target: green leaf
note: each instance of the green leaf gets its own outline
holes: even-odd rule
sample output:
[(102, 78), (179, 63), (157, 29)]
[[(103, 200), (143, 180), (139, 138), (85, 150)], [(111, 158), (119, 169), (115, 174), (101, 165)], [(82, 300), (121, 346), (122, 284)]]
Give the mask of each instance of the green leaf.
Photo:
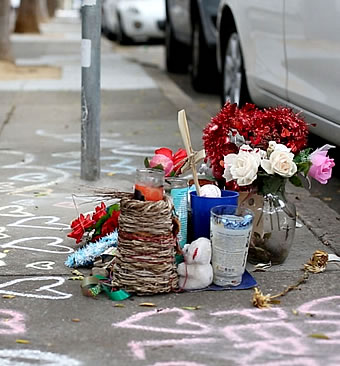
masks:
[(107, 212), (109, 215), (110, 218), (111, 216), (114, 211), (118, 211), (120, 210), (120, 206), (117, 202), (117, 204), (114, 204), (112, 205), (107, 208)]
[(150, 163), (148, 158), (146, 157), (144, 160), (144, 165), (146, 168), (150, 168)]
[(299, 177), (295, 175), (296, 176), (293, 176), (290, 178), (289, 179), (290, 182), (297, 187), (302, 187), (302, 183), (300, 178)]
[(160, 164), (159, 164), (155, 166), (151, 169), (155, 169), (162, 170), (163, 172), (164, 169), (162, 165)]

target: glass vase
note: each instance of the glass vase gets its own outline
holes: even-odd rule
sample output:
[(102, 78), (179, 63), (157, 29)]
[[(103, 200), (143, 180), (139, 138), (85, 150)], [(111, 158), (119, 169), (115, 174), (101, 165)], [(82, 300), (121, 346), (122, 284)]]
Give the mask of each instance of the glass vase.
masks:
[(284, 187), (274, 193), (267, 193), (263, 195), (257, 194), (251, 194), (243, 195), (242, 206), (249, 208), (254, 212), (254, 219), (251, 239), (248, 256), (248, 261), (253, 264), (263, 263), (280, 264), (286, 260), (292, 245), (294, 239), (296, 223), (296, 209), (294, 204), (288, 201), (285, 195)]

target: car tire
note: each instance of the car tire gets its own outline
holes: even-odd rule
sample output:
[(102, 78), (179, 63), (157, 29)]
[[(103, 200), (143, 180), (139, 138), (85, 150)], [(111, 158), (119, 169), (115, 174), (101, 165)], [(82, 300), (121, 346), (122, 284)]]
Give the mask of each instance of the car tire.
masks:
[(118, 23), (117, 36), (117, 40), (120, 45), (128, 45), (132, 43), (131, 40), (126, 34), (122, 20), (120, 14), (118, 14), (117, 17)]
[(221, 102), (222, 106), (228, 101), (231, 103), (237, 103), (240, 107), (246, 103), (251, 101), (247, 85), (246, 77), (240, 41), (238, 33), (234, 30), (229, 35), (225, 44), (222, 60), (222, 74), (221, 97)]
[(188, 68), (188, 49), (185, 45), (180, 42), (175, 38), (171, 24), (171, 23), (167, 18), (165, 25), (165, 36), (166, 70), (171, 73), (183, 73), (187, 72)]
[(191, 68), (190, 70), (191, 82), (194, 89), (199, 92), (206, 91), (218, 90), (216, 86), (217, 84), (217, 71), (216, 64), (206, 43), (204, 36), (202, 27), (200, 21), (196, 20), (193, 25), (192, 31), (191, 52)]

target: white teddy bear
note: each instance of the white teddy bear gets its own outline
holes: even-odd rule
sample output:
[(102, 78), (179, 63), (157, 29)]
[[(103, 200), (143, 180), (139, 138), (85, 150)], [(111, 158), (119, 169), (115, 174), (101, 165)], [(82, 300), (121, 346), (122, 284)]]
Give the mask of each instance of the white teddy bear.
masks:
[(206, 238), (202, 237), (197, 239), (190, 244), (186, 244), (183, 248), (183, 253), (185, 260), (184, 262), (178, 265), (179, 283), (179, 287), (187, 290), (200, 289), (205, 288), (211, 284), (213, 279), (213, 271), (211, 263), (210, 265), (211, 257), (211, 242)]

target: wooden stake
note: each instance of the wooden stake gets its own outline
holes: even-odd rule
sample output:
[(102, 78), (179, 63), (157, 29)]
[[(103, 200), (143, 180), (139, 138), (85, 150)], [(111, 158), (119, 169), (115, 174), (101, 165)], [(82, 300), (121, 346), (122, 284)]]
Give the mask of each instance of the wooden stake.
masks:
[(186, 150), (188, 158), (189, 159), (192, 172), (195, 185), (197, 194), (197, 196), (200, 196), (200, 189), (195, 161), (194, 156), (194, 151), (192, 147), (189, 128), (185, 112), (184, 110), (180, 110), (178, 113), (178, 124), (184, 146)]

